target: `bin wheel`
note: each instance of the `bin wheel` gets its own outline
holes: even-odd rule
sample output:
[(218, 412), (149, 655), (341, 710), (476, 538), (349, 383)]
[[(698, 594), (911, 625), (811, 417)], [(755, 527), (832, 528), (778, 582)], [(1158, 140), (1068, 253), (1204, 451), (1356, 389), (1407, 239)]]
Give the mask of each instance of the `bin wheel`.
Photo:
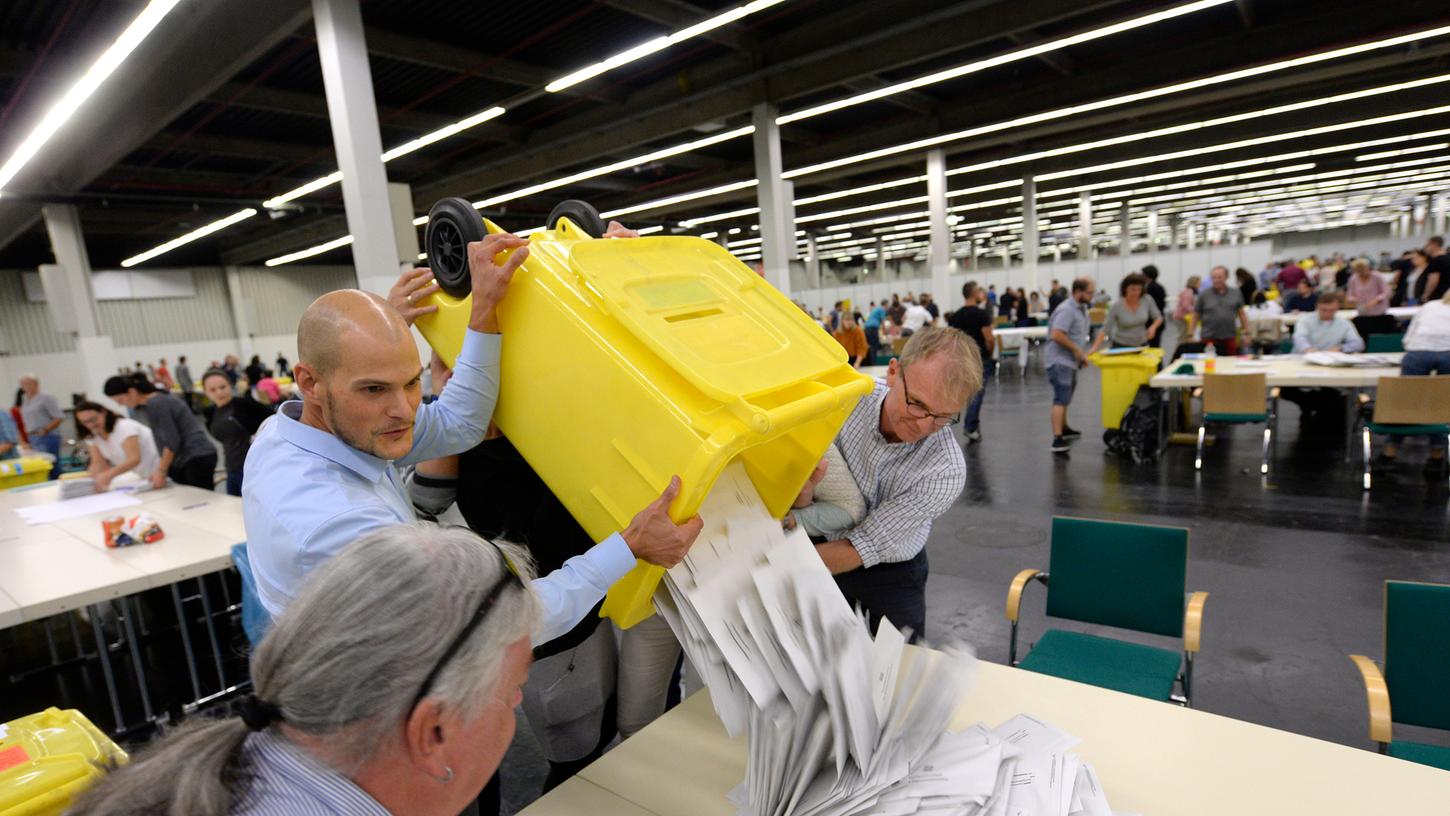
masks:
[(596, 208), (586, 202), (579, 200), (565, 200), (554, 207), (548, 217), (546, 224), (547, 228), (551, 230), (556, 229), (559, 218), (566, 217), (587, 234), (594, 238), (602, 237), (607, 227)]
[(440, 288), (450, 295), (460, 298), (468, 296), (472, 290), (467, 257), (467, 244), (483, 240), (486, 233), (482, 219), (468, 200), (458, 197), (440, 199), (431, 207), (425, 238), (429, 266)]

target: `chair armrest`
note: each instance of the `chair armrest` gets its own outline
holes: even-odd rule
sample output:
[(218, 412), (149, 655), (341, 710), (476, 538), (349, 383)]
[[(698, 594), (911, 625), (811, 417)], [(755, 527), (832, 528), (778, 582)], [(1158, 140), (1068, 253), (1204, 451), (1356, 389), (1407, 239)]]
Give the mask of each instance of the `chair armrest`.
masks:
[(1192, 399), (1201, 399), (1203, 395), (1203, 389), (1200, 385), (1200, 387), (1196, 387), (1191, 390), (1190, 395)]
[(1204, 609), (1209, 593), (1204, 591), (1191, 592), (1185, 608), (1183, 632), (1186, 652), (1196, 653), (1200, 647), (1202, 621)]
[(1018, 621), (1022, 594), (1028, 582), (1035, 579), (1045, 581), (1048, 575), (1035, 569), (1024, 569), (1016, 575), (1010, 585), (1006, 605), (1006, 616), (1008, 620), (1014, 623)]
[(1356, 393), (1356, 398), (1360, 406), (1368, 405), (1373, 400), (1369, 394), (1362, 392)]
[(1271, 388), (1269, 394), (1271, 400), (1279, 400), (1281, 397), (1281, 388), (1276, 386)]
[(1360, 672), (1366, 689), (1369, 717), (1369, 734), (1370, 740), (1387, 745), (1391, 740), (1391, 710), (1388, 689), (1382, 673), (1374, 661), (1364, 655), (1349, 655)]

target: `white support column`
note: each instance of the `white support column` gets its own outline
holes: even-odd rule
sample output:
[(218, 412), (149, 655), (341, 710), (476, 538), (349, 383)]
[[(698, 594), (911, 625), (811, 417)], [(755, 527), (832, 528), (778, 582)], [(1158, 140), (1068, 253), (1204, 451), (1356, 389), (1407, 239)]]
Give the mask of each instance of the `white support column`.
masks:
[(1159, 228), (1159, 215), (1156, 209), (1150, 209), (1147, 214), (1147, 227), (1146, 225), (1148, 250), (1150, 254), (1154, 253), (1158, 250)]
[(419, 230), (413, 223), (414, 216), (411, 189), (409, 184), (389, 182), (387, 186), (390, 212), (395, 238), (398, 262), (402, 268), (409, 269), (417, 266), (422, 262), (418, 257), (421, 251), (418, 238)]
[(752, 119), (755, 129), (753, 137), (758, 199), (761, 246), (761, 261), (764, 267), (766, 280), (785, 295), (790, 296), (789, 260), (794, 245), (793, 224), (789, 221), (790, 196), (786, 185), (782, 178), (783, 167), (776, 107), (768, 103), (760, 103), (752, 109)]
[(876, 251), (877, 255), (876, 262), (876, 271), (878, 280), (884, 280), (886, 275), (886, 258), (884, 248), (884, 241), (882, 237), (878, 236), (876, 240)]
[(92, 275), (77, 208), (72, 205), (45, 205), (42, 212), (53, 253), (58, 264), (40, 266), (41, 280), (56, 329), (74, 334), (76, 362), (73, 372), (52, 374), (41, 371), (55, 392), (83, 392), (102, 401), (101, 387), (106, 378), (116, 373), (116, 355), (112, 338), (103, 333), (92, 286)]
[(1119, 220), (1120, 228), (1120, 237), (1119, 256), (1126, 256), (1132, 254), (1132, 225), (1130, 201), (1123, 199), (1120, 204)]
[(1426, 225), (1426, 233), (1432, 235), (1439, 235), (1443, 230), (1442, 226), (1444, 201), (1441, 195), (1434, 193), (1427, 193), (1428, 213)]
[(1196, 225), (1192, 222), (1185, 222), (1186, 236), (1186, 247), (1189, 251), (1195, 249), (1197, 245), (1196, 239), (1197, 233)]
[(386, 174), (381, 159), (382, 149), (367, 50), (358, 0), (312, 0), (318, 47), (338, 165), (343, 174), (342, 185), (348, 225), (353, 238), (352, 250), (360, 288), (385, 294), (398, 276), (399, 252), (390, 205)]
[(1092, 208), (1091, 195), (1089, 191), (1084, 190), (1079, 195), (1079, 242), (1077, 258), (1083, 260), (1092, 258), (1093, 245), (1092, 222)]
[(969, 270), (975, 274), (978, 266), (978, 246), (975, 238), (968, 238), (969, 247)]
[(1038, 265), (1041, 253), (1037, 210), (1035, 177), (1027, 175), (1023, 178), (1021, 190), (1023, 227), (1022, 225), (1022, 275), (1017, 285), (1027, 289), (1037, 289)]
[(929, 221), (929, 247), (930, 287), (933, 298), (938, 304), (944, 305), (954, 302), (950, 296), (950, 230), (947, 221), (947, 182), (944, 150), (938, 149), (927, 152), (927, 172)]
[(1171, 213), (1168, 218), (1169, 240), (1169, 248), (1172, 250), (1177, 250), (1179, 246), (1179, 230), (1182, 219), (1178, 213)]
[(808, 287), (815, 289), (821, 288), (821, 268), (816, 236), (808, 231), (806, 236), (808, 256), (805, 261)]

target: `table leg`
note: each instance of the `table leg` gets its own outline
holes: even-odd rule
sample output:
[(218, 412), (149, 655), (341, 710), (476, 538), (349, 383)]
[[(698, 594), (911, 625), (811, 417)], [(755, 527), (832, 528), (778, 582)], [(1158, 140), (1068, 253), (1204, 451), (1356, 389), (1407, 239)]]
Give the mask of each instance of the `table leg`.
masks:
[(1354, 443), (1357, 407), (1357, 389), (1350, 388), (1345, 390), (1345, 421), (1346, 425), (1345, 434), (1345, 447), (1344, 460), (1347, 464), (1353, 460), (1351, 455)]
[(144, 715), (147, 721), (155, 721), (151, 704), (144, 666), (141, 657), (130, 605), (134, 598), (126, 598), (121, 601), (126, 613), (123, 617), (123, 623), (133, 662), (133, 672), (137, 681), (143, 705)]
[(177, 617), (180, 632), (187, 660), (187, 665), (193, 690), (193, 699), (199, 699), (201, 695), (197, 665), (190, 635), (188, 623), (178, 585), (174, 582), (170, 588)]
[(101, 612), (99, 604), (92, 604), (89, 608), (91, 622), (110, 702), (112, 707), (115, 726), (113, 733), (120, 733), (124, 731), (125, 727), (108, 647), (101, 625)]
[(205, 584), (205, 575), (197, 577), (202, 601), (205, 621), (212, 648), (219, 687), (226, 687), (227, 683), (223, 670), (223, 659), (213, 618), (213, 610), (208, 589)]

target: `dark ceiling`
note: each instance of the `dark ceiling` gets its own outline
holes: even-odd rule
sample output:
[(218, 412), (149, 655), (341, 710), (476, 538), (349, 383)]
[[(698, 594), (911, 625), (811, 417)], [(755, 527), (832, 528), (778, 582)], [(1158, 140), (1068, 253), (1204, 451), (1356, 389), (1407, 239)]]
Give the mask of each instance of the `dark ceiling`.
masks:
[[(751, 105), (767, 100), (791, 111), (1168, 7), (1166, 0), (897, 0), (890, 2), (791, 0), (557, 94), (536, 93), (545, 83), (567, 72), (740, 3), (671, 0), (502, 3), (370, 0), (362, 5), (384, 146), (395, 145), (505, 100), (516, 100), (504, 116), (387, 164), (389, 179), (411, 184), (417, 213), (445, 194), (476, 199), (749, 123)], [(1445, 0), (1241, 0), (781, 127), (786, 169), (972, 127), (1450, 22)], [(209, 77), (210, 90), (81, 189), (5, 192), (36, 211), (48, 199), (79, 203), (93, 267), (110, 268), (131, 255), (336, 169), (316, 44), (309, 19), (233, 75)], [(1450, 72), (1450, 37), (1444, 36), (1094, 113), (1065, 117), (944, 145), (952, 167)], [(0, 0), (0, 156), (6, 155), (48, 102), (143, 5), (133, 0)], [(1344, 131), (1304, 139), (1312, 146), (1450, 126), (1450, 114), (1413, 115), (1450, 97), (1447, 83), (1198, 132), (1041, 160), (1029, 169), (1039, 173), (1345, 121)], [(605, 210), (754, 177), (751, 141), (742, 138), (510, 202), (492, 215), (508, 228), (533, 227), (562, 198), (585, 198)], [(149, 262), (155, 266), (258, 262), (347, 233), (339, 186), (300, 199), (301, 210), (276, 219), (254, 218)], [(797, 198), (921, 173), (922, 150), (798, 178)], [(630, 216), (631, 225), (656, 224), (754, 206), (753, 189)], [(29, 268), (51, 259), (39, 222), (0, 249), (0, 268)], [(1015, 165), (952, 179), (952, 189), (1020, 177), (1025, 167)], [(889, 201), (925, 192), (918, 184), (799, 212)], [(1091, 177), (1106, 180), (1206, 162), (1199, 158)], [(1225, 153), (1226, 160), (1297, 149), (1279, 142)], [(1403, 111), (1404, 120), (1359, 128), (1354, 121)], [(1316, 170), (1354, 165), (1349, 154), (1323, 158)], [(346, 247), (308, 259), (312, 263), (347, 262)], [(124, 65), (106, 92), (129, 93)], [(1011, 205), (983, 211), (982, 218), (1021, 212)], [(719, 227), (750, 227), (751, 216), (720, 222)]]

